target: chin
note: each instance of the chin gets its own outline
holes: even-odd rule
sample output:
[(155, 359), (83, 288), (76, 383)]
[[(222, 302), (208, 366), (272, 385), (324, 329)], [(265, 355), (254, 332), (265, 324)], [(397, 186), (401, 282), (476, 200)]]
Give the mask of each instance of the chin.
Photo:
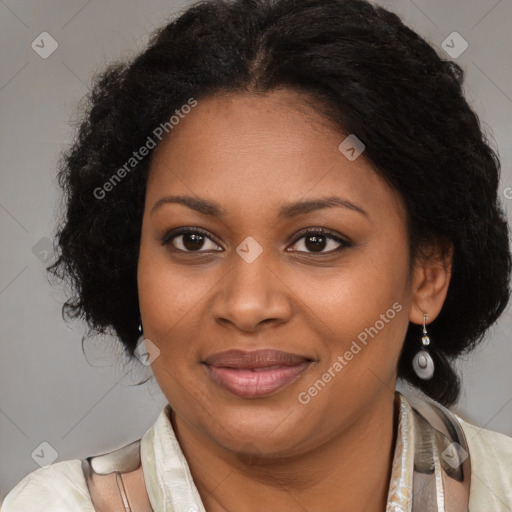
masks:
[[(208, 429), (210, 435), (215, 438), (216, 442), (228, 450), (247, 454), (271, 456), (291, 450), (309, 438), (308, 432), (315, 429), (308, 428), (306, 409), (300, 415), (296, 412), (300, 410), (294, 402), (287, 407), (282, 405), (270, 407), (262, 403), (257, 405), (253, 401), (244, 406), (238, 405), (229, 406), (225, 405), (214, 406), (205, 417), (207, 423), (202, 427)], [(212, 422), (210, 414), (214, 415), (218, 422), (218, 428), (214, 428), (216, 422)], [(308, 420), (311, 421), (311, 414)]]

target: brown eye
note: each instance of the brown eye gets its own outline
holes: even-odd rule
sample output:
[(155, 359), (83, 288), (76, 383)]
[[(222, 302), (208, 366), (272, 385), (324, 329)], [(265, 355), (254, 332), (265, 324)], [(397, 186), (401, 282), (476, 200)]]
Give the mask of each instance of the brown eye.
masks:
[(304, 243), (305, 247), (309, 250), (316, 252), (321, 252), (327, 246), (328, 238), (325, 236), (311, 235), (307, 235), (309, 236), (304, 237), (305, 242)]
[(350, 243), (338, 237), (323, 230), (310, 230), (304, 234), (294, 242), (293, 246), (298, 252), (315, 253), (324, 254), (338, 251), (339, 250), (344, 247), (349, 247)]
[(186, 250), (194, 251), (202, 248), (204, 244), (205, 240), (205, 236), (198, 234), (185, 234), (181, 235), (182, 239), (182, 244)]
[[(162, 241), (163, 245), (171, 245), (178, 250), (184, 252), (201, 252), (209, 250), (218, 250), (218, 245), (208, 236), (201, 230), (186, 228), (176, 232), (166, 235)], [(207, 245), (209, 241), (210, 246)]]

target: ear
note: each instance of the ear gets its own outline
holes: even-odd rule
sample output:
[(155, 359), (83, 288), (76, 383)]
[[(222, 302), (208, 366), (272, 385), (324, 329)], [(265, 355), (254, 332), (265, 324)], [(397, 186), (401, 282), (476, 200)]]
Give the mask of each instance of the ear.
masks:
[(411, 308), (409, 314), (409, 320), (414, 323), (422, 325), (424, 312), (428, 314), (427, 324), (432, 322), (440, 313), (448, 291), (451, 276), (454, 248), (450, 241), (441, 238), (437, 238), (423, 249), (421, 254), (417, 259), (414, 266), (411, 288)]

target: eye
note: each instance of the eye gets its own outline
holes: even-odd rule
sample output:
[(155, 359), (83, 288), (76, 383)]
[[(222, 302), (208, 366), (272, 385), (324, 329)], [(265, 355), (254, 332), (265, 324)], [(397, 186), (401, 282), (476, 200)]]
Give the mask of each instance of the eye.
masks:
[[(343, 248), (350, 247), (352, 244), (346, 240), (342, 239), (342, 238), (331, 233), (323, 228), (318, 229), (309, 229), (300, 236), (294, 243), (292, 247), (299, 246), (305, 247), (308, 250), (298, 250), (298, 252), (304, 252), (312, 254), (317, 253), (324, 254), (336, 252)], [(331, 249), (324, 252), (325, 248)], [(304, 240), (303, 242), (299, 243), (297, 242)]]
[[(189, 253), (196, 252), (201, 253), (209, 250), (218, 251), (222, 251), (222, 249), (218, 249), (219, 245), (215, 243), (206, 231), (199, 228), (195, 228), (185, 227), (166, 234), (161, 241), (163, 245), (171, 245), (179, 251)], [(323, 228), (311, 228), (301, 233), (300, 237), (296, 239), (291, 248), (302, 245), (306, 250), (294, 248), (299, 252), (326, 254), (332, 253), (351, 246), (351, 242), (331, 233)], [(304, 242), (299, 243), (297, 242), (304, 240)], [(207, 246), (210, 241), (210, 247)], [(330, 250), (325, 251), (326, 248)], [(291, 252), (289, 248), (287, 251)]]
[[(162, 240), (162, 245), (168, 245), (170, 244), (175, 248), (183, 252), (202, 252), (201, 249), (218, 251), (215, 247), (219, 247), (207, 234), (207, 232), (199, 228), (182, 228), (178, 231), (172, 231), (164, 236)], [(211, 241), (212, 247), (204, 247), (208, 245), (207, 241)]]

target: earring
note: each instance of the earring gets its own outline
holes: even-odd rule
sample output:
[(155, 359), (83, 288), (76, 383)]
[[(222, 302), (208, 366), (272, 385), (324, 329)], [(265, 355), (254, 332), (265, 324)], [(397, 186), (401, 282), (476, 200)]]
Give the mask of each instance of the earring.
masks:
[[(423, 349), (418, 351), (414, 357), (412, 362), (414, 371), (419, 378), (426, 380), (432, 378), (434, 371), (434, 362), (430, 354), (427, 350)], [(430, 340), (427, 335), (426, 326), (426, 319), (429, 315), (425, 313), (423, 319), (423, 335), (421, 339), (422, 344), (425, 348), (430, 344)]]
[(138, 327), (139, 335), (137, 342), (137, 346), (142, 340), (143, 342), (143, 330), (141, 322), (139, 321)]

